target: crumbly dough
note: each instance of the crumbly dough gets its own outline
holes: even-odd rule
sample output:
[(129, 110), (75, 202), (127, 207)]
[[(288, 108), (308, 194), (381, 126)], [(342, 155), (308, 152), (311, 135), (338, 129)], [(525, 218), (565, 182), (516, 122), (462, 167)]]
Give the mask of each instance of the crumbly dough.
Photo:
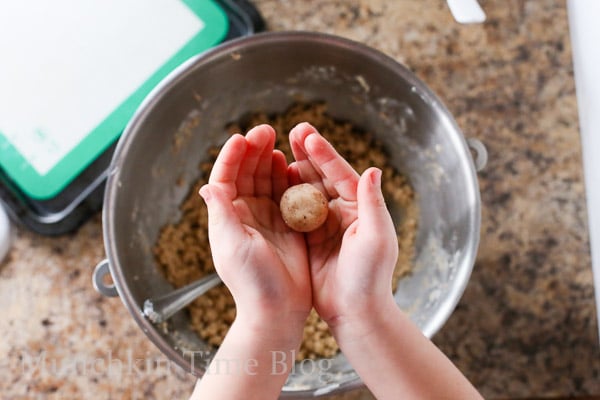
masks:
[[(286, 134), (298, 123), (306, 121), (312, 124), (360, 174), (371, 165), (383, 169), (382, 189), (388, 205), (393, 204), (399, 250), (399, 254), (391, 290), (395, 290), (397, 280), (411, 272), (418, 215), (414, 191), (405, 177), (388, 164), (386, 151), (369, 134), (358, 130), (352, 124), (334, 119), (328, 115), (324, 103), (296, 104), (283, 113), (270, 116), (258, 113), (228, 127), (229, 133), (244, 132), (249, 128), (262, 123), (270, 124), (277, 132), (276, 147), (283, 151), (291, 162), (293, 158)], [(214, 271), (208, 238), (207, 210), (198, 193), (199, 187), (207, 181), (213, 163), (218, 153), (218, 148), (211, 148), (204, 163), (200, 165), (201, 177), (180, 207), (183, 217), (177, 222), (163, 227), (153, 249), (157, 261), (169, 282), (177, 288), (190, 283)], [(195, 300), (188, 308), (191, 320), (191, 327), (207, 342), (215, 346), (220, 345), (235, 317), (235, 304), (229, 290), (221, 284)], [(325, 322), (312, 309), (305, 326), (302, 345), (297, 355), (298, 359), (325, 357), (333, 357), (338, 351), (338, 347)]]
[(328, 201), (324, 194), (312, 185), (307, 183), (301, 184), (289, 187), (283, 194), (280, 203), (280, 210), (284, 221), (289, 227), (298, 232), (310, 232), (318, 228), (326, 221), (328, 213)]

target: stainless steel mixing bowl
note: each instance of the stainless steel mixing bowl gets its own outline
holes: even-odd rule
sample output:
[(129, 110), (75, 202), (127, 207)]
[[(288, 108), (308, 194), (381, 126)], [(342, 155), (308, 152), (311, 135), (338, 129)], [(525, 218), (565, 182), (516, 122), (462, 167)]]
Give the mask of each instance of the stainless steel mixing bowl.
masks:
[[(117, 291), (111, 290), (98, 279), (95, 285), (108, 294), (118, 294), (140, 327), (165, 355), (185, 369), (201, 377), (207, 362), (208, 346), (190, 330), (186, 313), (179, 312), (167, 326), (157, 327), (143, 317), (142, 310), (144, 300), (173, 290), (159, 271), (151, 250), (162, 225), (178, 220), (180, 203), (199, 174), (198, 166), (210, 146), (223, 143), (227, 136), (224, 126), (250, 112), (281, 112), (297, 100), (326, 102), (331, 116), (351, 122), (376, 136), (392, 156), (395, 167), (406, 175), (417, 192), (420, 212), (414, 273), (401, 281), (395, 294), (397, 302), (428, 337), (434, 335), (450, 315), (464, 290), (471, 272), (477, 250), (480, 225), (480, 200), (475, 168), (467, 143), (449, 112), (429, 89), (407, 69), (382, 53), (355, 42), (322, 34), (298, 32), (261, 34), (226, 43), (187, 62), (174, 72), (149, 95), (130, 122), (118, 144), (111, 167), (105, 195), (103, 223), (107, 260), (99, 265), (96, 278), (109, 268)], [(361, 386), (360, 379), (341, 354), (330, 361), (296, 368), (285, 385), (282, 396), (319, 395)]]

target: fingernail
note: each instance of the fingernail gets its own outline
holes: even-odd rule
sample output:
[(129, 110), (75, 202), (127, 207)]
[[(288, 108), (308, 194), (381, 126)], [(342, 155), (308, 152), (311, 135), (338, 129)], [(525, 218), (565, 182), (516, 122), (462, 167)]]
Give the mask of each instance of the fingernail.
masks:
[(380, 186), (381, 184), (381, 179), (382, 171), (379, 169), (375, 169), (371, 174), (370, 178), (373, 185)]
[(200, 196), (204, 199), (205, 202), (208, 202), (211, 198), (210, 189), (209, 191), (208, 185), (204, 185), (200, 188), (199, 192)]

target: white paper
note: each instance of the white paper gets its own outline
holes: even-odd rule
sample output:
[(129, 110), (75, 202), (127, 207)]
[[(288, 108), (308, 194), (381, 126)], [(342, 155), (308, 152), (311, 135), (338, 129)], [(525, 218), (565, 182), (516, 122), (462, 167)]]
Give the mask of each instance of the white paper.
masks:
[(182, 1), (164, 0), (113, 0), (91, 1), (69, 0), (20, 0), (16, 1), (0, 1), (0, 131), (36, 170), (40, 175), (44, 175), (161, 66), (204, 27), (204, 23)]

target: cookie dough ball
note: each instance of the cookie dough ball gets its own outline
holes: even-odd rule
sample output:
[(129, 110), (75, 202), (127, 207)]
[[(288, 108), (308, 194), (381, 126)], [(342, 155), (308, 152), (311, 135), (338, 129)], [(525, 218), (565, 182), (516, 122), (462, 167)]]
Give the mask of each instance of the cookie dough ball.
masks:
[(289, 188), (283, 194), (280, 204), (280, 209), (284, 222), (292, 229), (299, 232), (309, 232), (318, 228), (326, 221), (328, 212), (328, 202), (324, 195), (312, 185), (307, 183), (303, 183)]

